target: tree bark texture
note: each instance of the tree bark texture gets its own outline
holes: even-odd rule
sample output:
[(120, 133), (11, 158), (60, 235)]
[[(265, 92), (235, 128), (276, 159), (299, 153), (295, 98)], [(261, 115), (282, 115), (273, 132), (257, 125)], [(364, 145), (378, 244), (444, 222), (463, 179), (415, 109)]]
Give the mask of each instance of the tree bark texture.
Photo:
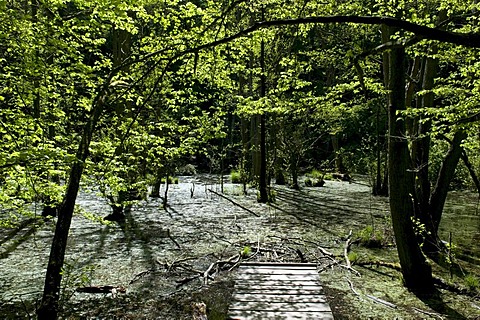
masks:
[(398, 117), (397, 112), (405, 109), (405, 48), (395, 48), (390, 51), (389, 56), (389, 136), (388, 140), (389, 158), (389, 190), (390, 206), (392, 221), (400, 263), (404, 280), (405, 286), (414, 291), (430, 291), (433, 287), (431, 268), (427, 263), (421, 251), (414, 232), (412, 220), (414, 209), (412, 198), (414, 190), (414, 176), (410, 166), (411, 162), (406, 136), (404, 120)]

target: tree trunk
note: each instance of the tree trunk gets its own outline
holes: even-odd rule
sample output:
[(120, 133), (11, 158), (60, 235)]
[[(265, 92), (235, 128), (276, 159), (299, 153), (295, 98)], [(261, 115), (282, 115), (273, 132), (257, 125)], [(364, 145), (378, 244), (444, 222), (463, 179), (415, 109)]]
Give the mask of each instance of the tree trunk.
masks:
[[(266, 138), (266, 114), (262, 110), (262, 114), (260, 116), (260, 156), (259, 189), (260, 196), (258, 200), (260, 203), (264, 203), (268, 202), (267, 181), (267, 165)], [(266, 79), (265, 56), (265, 44), (262, 38), (261, 47), (261, 71), (262, 69), (261, 78), (261, 93), (260, 95), (263, 99), (266, 95)], [(262, 8), (262, 20), (264, 20), (264, 8)]]
[(160, 192), (162, 181), (162, 174), (161, 170), (156, 171), (155, 180), (153, 184), (152, 189), (150, 196), (150, 197), (155, 198), (159, 198), (160, 196)]
[[(430, 189), (429, 172), (429, 162), (430, 146), (431, 140), (429, 134), (431, 127), (431, 121), (420, 121), (423, 119), (415, 119), (414, 126), (415, 137), (412, 143), (412, 158), (416, 174), (416, 215), (422, 223), (426, 223), (425, 219), (428, 214), (429, 208)], [(434, 105), (434, 94), (430, 91), (434, 86), (434, 79), (437, 73), (438, 63), (437, 59), (425, 58), (422, 85), (422, 89), (428, 91), (421, 98), (421, 108), (432, 108)]]
[(461, 157), (470, 174), (470, 175), (480, 197), (480, 181), (473, 167), (472, 163), (471, 163), (465, 150), (463, 150), (462, 153)]
[(443, 210), (448, 192), (449, 185), (454, 176), (456, 168), (461, 157), (463, 150), (461, 144), (467, 136), (465, 131), (461, 130), (456, 132), (452, 142), (439, 171), (437, 180), (430, 197), (430, 201), (429, 222), (426, 226), (428, 241), (423, 247), (426, 252), (435, 254), (441, 248), (438, 237), (438, 229), (441, 219)]
[(41, 304), (37, 312), (38, 320), (50, 320), (57, 319), (58, 313), (58, 305), (62, 276), (61, 272), (63, 267), (68, 236), (75, 205), (85, 161), (88, 157), (90, 144), (95, 127), (103, 110), (103, 97), (99, 96), (93, 108), (92, 114), (85, 126), (76, 156), (76, 160), (72, 166), (66, 192), (60, 209), (50, 252)]
[(397, 117), (397, 111), (405, 110), (405, 48), (393, 48), (389, 54), (389, 133), (388, 142), (389, 160), (389, 193), (391, 214), (396, 243), (405, 286), (414, 291), (431, 291), (433, 287), (431, 268), (426, 261), (417, 242), (412, 222), (414, 208), (411, 196), (414, 191), (414, 176), (410, 166), (411, 162), (407, 139), (405, 139), (405, 122)]
[(331, 136), (331, 140), (335, 158), (335, 166), (336, 172), (341, 173), (346, 173), (346, 169), (344, 165), (342, 156), (340, 150), (339, 140), (337, 134), (332, 134)]

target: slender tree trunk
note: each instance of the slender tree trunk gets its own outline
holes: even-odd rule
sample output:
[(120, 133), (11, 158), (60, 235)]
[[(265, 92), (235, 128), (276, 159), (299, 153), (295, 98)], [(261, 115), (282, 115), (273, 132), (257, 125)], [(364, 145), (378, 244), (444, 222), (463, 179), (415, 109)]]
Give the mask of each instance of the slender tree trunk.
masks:
[(373, 195), (380, 195), (380, 190), (382, 189), (381, 168), (382, 159), (381, 155), (380, 136), (380, 113), (381, 107), (379, 104), (376, 111), (376, 172), (375, 179), (373, 185)]
[(471, 163), (465, 150), (463, 150), (462, 153), (461, 157), (470, 174), (470, 175), (480, 197), (480, 181), (473, 167), (472, 163)]
[(50, 252), (41, 304), (37, 312), (38, 320), (50, 320), (57, 319), (58, 315), (58, 306), (62, 276), (61, 272), (64, 264), (65, 254), (68, 236), (75, 205), (85, 161), (88, 157), (90, 144), (95, 127), (103, 110), (103, 97), (99, 97), (94, 107), (91, 115), (84, 129), (76, 156), (76, 160), (72, 166), (66, 192), (60, 209)]
[(431, 291), (433, 287), (431, 268), (426, 261), (417, 242), (411, 219), (414, 213), (414, 207), (411, 195), (414, 191), (414, 176), (410, 166), (411, 164), (408, 142), (405, 136), (405, 122), (397, 117), (397, 112), (405, 109), (405, 48), (393, 48), (389, 54), (389, 143), (388, 147), (389, 155), (389, 193), (392, 222), (405, 286), (413, 291)]
[(346, 169), (344, 165), (342, 156), (340, 150), (339, 140), (337, 134), (332, 134), (331, 136), (331, 140), (335, 158), (335, 166), (336, 172), (344, 174), (345, 172), (346, 174)]
[(165, 188), (163, 202), (163, 209), (165, 210), (167, 209), (168, 201), (169, 182), (169, 172), (167, 169), (167, 173), (165, 177)]
[[(259, 184), (259, 188), (260, 196), (258, 200), (259, 202), (264, 203), (268, 202), (267, 181), (267, 168), (266, 135), (266, 115), (263, 111), (260, 116), (260, 161)], [(266, 95), (266, 79), (265, 56), (265, 46), (264, 41), (262, 38), (261, 47), (261, 68), (262, 72), (261, 77), (261, 93), (260, 95), (263, 99)], [(264, 8), (262, 8), (262, 20), (264, 20)]]
[[(412, 158), (416, 174), (416, 215), (422, 223), (426, 223), (425, 218), (427, 217), (429, 209), (430, 188), (429, 171), (429, 159), (431, 138), (428, 134), (431, 129), (431, 121), (422, 121), (422, 119), (415, 119), (415, 136), (412, 145)], [(427, 58), (425, 59), (422, 83), (422, 89), (428, 91), (421, 98), (421, 108), (432, 108), (434, 105), (434, 96), (431, 90), (434, 86), (434, 79), (437, 73), (438, 63), (437, 59)]]
[(162, 171), (160, 170), (158, 170), (155, 175), (155, 180), (152, 187), (152, 191), (150, 195), (150, 197), (155, 198), (159, 198), (160, 196), (160, 192), (162, 181)]
[(432, 230), (426, 230), (433, 232), (436, 236), (439, 226), (450, 183), (454, 177), (455, 171), (463, 151), (461, 144), (467, 136), (466, 132), (462, 130), (456, 132), (446, 156), (441, 166), (436, 183), (431, 194), (430, 201), (430, 213), (432, 221)]

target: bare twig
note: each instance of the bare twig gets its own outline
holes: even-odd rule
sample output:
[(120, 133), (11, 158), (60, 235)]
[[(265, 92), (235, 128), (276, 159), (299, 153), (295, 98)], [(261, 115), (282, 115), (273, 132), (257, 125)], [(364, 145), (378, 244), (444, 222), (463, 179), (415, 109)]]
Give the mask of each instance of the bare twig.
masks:
[(426, 315), (433, 317), (438, 317), (440, 319), (444, 319), (440, 314), (432, 312), (428, 312), (415, 307), (412, 307), (413, 310)]
[(371, 295), (367, 295), (365, 296), (377, 303), (382, 304), (391, 308), (395, 309), (398, 307), (394, 304), (389, 302)]

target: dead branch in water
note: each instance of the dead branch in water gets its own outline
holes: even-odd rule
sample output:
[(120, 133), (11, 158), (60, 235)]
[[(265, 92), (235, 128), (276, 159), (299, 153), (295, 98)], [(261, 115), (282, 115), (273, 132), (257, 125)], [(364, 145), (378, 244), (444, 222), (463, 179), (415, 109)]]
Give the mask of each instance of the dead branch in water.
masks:
[(350, 260), (348, 256), (348, 253), (350, 248), (351, 242), (352, 230), (350, 230), (350, 231), (345, 242), (344, 249), (344, 256), (346, 263), (346, 265), (345, 266), (341, 266), (343, 267), (350, 271), (358, 276), (361, 276), (359, 272), (352, 268)]
[(116, 286), (106, 285), (104, 286), (94, 286), (80, 287), (76, 288), (77, 293), (78, 292), (85, 293), (110, 293), (114, 295), (118, 293), (126, 293), (126, 288), (121, 286)]

